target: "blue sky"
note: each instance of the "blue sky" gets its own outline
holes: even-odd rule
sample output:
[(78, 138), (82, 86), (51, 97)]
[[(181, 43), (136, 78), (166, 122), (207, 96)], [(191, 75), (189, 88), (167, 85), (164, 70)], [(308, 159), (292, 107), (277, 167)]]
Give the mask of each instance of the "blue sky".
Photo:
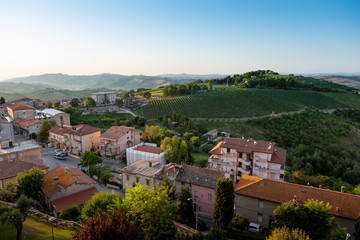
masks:
[(108, 73), (153, 75), (167, 73), (209, 74), (213, 73), (230, 74), (259, 69), (271, 69), (279, 72), (290, 73), (360, 72), (360, 0), (321, 1), (293, 0), (204, 1), (200, 0), (129, 1), (79, 1), (64, 0), (38, 1), (0, 1), (0, 79), (4, 78), (47, 73), (87, 74)]

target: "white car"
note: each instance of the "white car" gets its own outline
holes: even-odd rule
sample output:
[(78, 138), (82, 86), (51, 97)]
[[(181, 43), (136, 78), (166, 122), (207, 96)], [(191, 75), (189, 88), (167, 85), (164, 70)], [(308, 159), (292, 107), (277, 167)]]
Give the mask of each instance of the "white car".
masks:
[(253, 232), (262, 232), (262, 228), (261, 225), (251, 222), (250, 222), (249, 226), (248, 231)]

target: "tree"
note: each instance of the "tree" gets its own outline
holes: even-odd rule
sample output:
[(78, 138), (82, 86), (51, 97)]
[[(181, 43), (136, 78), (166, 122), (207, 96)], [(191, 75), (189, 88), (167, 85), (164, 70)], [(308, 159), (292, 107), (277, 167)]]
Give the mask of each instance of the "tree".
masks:
[(225, 234), (222, 230), (215, 226), (211, 228), (210, 233), (204, 238), (207, 240), (227, 240), (227, 238)]
[(71, 206), (67, 209), (61, 211), (59, 217), (65, 220), (78, 221), (80, 220), (81, 216), (81, 210), (79, 206), (75, 205)]
[(345, 228), (340, 227), (338, 223), (336, 223), (336, 228), (331, 232), (330, 236), (330, 240), (342, 240), (346, 239), (347, 235), (347, 229)]
[(181, 160), (183, 160), (188, 164), (190, 164), (189, 160), (190, 160), (189, 156), (189, 152), (187, 142), (184, 140), (182, 140), (180, 146), (179, 151), (180, 157), (181, 155)]
[(80, 102), (78, 98), (74, 98), (70, 100), (70, 105), (75, 108), (77, 108), (78, 107)]
[(161, 148), (165, 153), (168, 158), (169, 163), (170, 162), (179, 163), (181, 160), (181, 155), (179, 147), (180, 147), (180, 143), (179, 139), (175, 136), (171, 137), (173, 138), (167, 137), (165, 137), (162, 142), (161, 144)]
[(166, 191), (170, 200), (173, 201), (176, 199), (176, 189), (174, 184), (170, 179), (166, 173), (165, 173), (162, 180), (162, 186), (161, 188)]
[(60, 101), (55, 101), (54, 104), (54, 108), (56, 108), (57, 109), (62, 107)]
[(234, 218), (233, 219), (234, 224), (237, 229), (244, 230), (248, 228), (250, 223), (250, 221), (246, 218), (245, 218), (240, 214), (236, 214)]
[(101, 157), (97, 155), (92, 152), (87, 151), (87, 152), (84, 153), (82, 158), (81, 165), (85, 167), (98, 164), (102, 162), (102, 158)]
[(96, 105), (96, 103), (94, 99), (90, 96), (85, 99), (85, 103), (87, 107), (95, 107)]
[(47, 142), (49, 137), (49, 132), (52, 128), (52, 127), (51, 123), (47, 120), (43, 120), (41, 124), (39, 135), (40, 141), (45, 142)]
[(125, 199), (124, 200), (124, 206), (127, 210), (129, 219), (139, 227), (145, 240), (168, 239), (174, 238), (176, 231), (172, 220), (176, 204), (169, 199), (166, 191), (160, 189), (157, 191), (153, 188), (151, 188), (138, 184), (134, 187), (127, 190)]
[(48, 108), (52, 108), (52, 102), (49, 101), (46, 105)]
[(356, 220), (355, 225), (355, 232), (354, 234), (355, 240), (360, 240), (360, 214), (359, 214)]
[(206, 85), (207, 88), (210, 92), (212, 89), (212, 85), (210, 80)]
[(17, 183), (15, 182), (11, 182), (0, 188), (0, 201), (11, 202), (15, 202), (15, 199), (16, 201), (18, 195), (17, 192)]
[(128, 219), (126, 210), (119, 210), (108, 213), (102, 213), (96, 216), (90, 218), (85, 221), (84, 227), (73, 235), (73, 240), (91, 240), (106, 239), (125, 240), (142, 239), (139, 228), (136, 226)]
[(146, 119), (142, 117), (140, 117), (137, 123), (137, 125), (141, 127), (145, 126), (146, 122)]
[(82, 215), (84, 219), (98, 215), (102, 212), (106, 212), (110, 210), (119, 209), (123, 201), (120, 194), (117, 194), (105, 192), (99, 192), (101, 193), (97, 193), (87, 202), (86, 202), (82, 210)]
[(114, 125), (117, 126), (121, 126), (121, 123), (120, 118), (117, 117), (115, 120)]
[(195, 220), (194, 207), (191, 193), (188, 187), (185, 189), (181, 189), (178, 194), (178, 198), (177, 203), (178, 208), (176, 214), (179, 221), (191, 227), (195, 226)]
[(234, 216), (234, 188), (232, 179), (228, 178), (227, 179), (221, 178), (220, 177), (217, 181), (216, 185), (215, 194), (215, 202), (213, 212), (213, 221), (214, 225), (221, 228), (221, 229), (225, 229), (233, 218)]
[(201, 142), (198, 136), (195, 136), (191, 137), (190, 141), (192, 145), (196, 146), (194, 147), (199, 147), (201, 144)]
[(77, 110), (72, 106), (69, 106), (63, 109), (66, 113), (70, 114), (70, 118), (72, 126), (73, 125), (75, 125), (80, 123), (81, 113), (81, 112)]
[(150, 92), (145, 92), (143, 93), (143, 97), (144, 97), (148, 99), (150, 99), (152, 95), (151, 94)]
[(16, 178), (17, 184), (18, 182), (17, 190), (19, 194), (23, 194), (30, 198), (35, 199), (38, 197), (39, 192), (42, 185), (43, 178), (45, 174), (43, 171), (35, 167), (31, 168), (28, 172), (24, 171), (24, 172), (18, 174)]
[[(274, 210), (274, 221), (272, 227), (275, 228), (280, 228), (286, 226), (291, 229), (295, 229), (297, 228), (301, 229), (307, 233), (311, 239), (317, 240), (318, 239), (325, 239), (329, 236), (332, 225), (333, 216), (329, 216), (328, 212), (331, 208), (329, 203), (325, 204), (313, 199), (308, 199), (304, 204), (300, 203), (295, 200), (287, 203), (283, 203)], [(312, 224), (316, 222), (318, 224)]]
[(4, 97), (2, 95), (0, 98), (0, 104), (4, 104), (6, 102)]
[(115, 100), (115, 105), (119, 107), (122, 106), (123, 102), (123, 100), (118, 98)]
[(0, 207), (0, 219), (3, 224), (7, 223), (13, 226), (17, 231), (17, 235), (16, 239), (18, 240), (22, 239), (21, 238), (23, 227), (23, 223), (26, 219), (27, 216), (30, 209), (36, 205), (36, 201), (33, 200), (28, 198), (24, 195), (21, 195), (19, 199), (17, 200), (15, 205), (17, 209), (13, 209), (6, 207)]
[(310, 240), (310, 239), (303, 230), (296, 228), (298, 229), (290, 229), (285, 226), (281, 228), (276, 228), (272, 231), (271, 235), (266, 238), (266, 240)]

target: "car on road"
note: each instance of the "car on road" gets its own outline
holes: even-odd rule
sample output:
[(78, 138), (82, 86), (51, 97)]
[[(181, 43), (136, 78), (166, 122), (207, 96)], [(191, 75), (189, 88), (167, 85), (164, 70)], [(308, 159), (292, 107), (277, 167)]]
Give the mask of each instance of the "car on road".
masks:
[(68, 153), (64, 151), (57, 149), (55, 151), (55, 155), (64, 154), (66, 156), (68, 156)]
[(250, 223), (248, 229), (249, 232), (257, 232), (261, 233), (262, 232), (262, 228), (261, 225), (251, 222)]
[(54, 158), (57, 159), (61, 160), (65, 160), (65, 154), (61, 153), (59, 154), (55, 154)]

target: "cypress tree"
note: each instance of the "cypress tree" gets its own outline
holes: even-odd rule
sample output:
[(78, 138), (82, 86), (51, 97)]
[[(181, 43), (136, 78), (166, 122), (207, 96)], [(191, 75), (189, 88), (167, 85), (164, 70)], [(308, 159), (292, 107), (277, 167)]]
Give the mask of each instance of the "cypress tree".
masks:
[(216, 185), (215, 194), (215, 202), (213, 212), (213, 221), (214, 225), (222, 229), (225, 229), (231, 221), (234, 216), (234, 199), (235, 195), (234, 192), (234, 188), (232, 179), (228, 178), (229, 179), (219, 178), (217, 181)]

